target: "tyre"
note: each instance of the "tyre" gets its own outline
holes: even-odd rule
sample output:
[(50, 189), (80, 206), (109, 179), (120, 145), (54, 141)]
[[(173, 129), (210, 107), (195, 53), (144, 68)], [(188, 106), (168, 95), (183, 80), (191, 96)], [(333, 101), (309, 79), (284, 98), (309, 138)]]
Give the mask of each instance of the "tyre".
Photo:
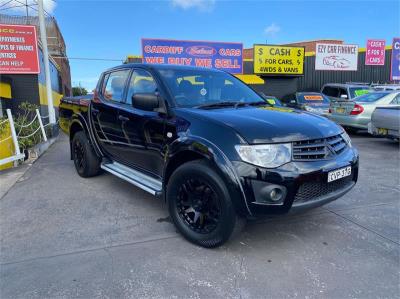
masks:
[(180, 233), (189, 241), (198, 245), (209, 248), (220, 246), (230, 239), (234, 235), (239, 232), (244, 224), (244, 219), (238, 217), (232, 204), (228, 190), (223, 180), (213, 168), (205, 160), (198, 160), (196, 161), (188, 162), (177, 168), (170, 178), (167, 188), (167, 202), (170, 215)]
[(83, 131), (79, 131), (74, 135), (71, 148), (72, 152), (72, 156), (74, 161), (75, 167), (78, 173), (82, 177), (91, 177), (99, 174), (100, 170), (100, 158), (96, 154), (93, 149), (88, 139)]

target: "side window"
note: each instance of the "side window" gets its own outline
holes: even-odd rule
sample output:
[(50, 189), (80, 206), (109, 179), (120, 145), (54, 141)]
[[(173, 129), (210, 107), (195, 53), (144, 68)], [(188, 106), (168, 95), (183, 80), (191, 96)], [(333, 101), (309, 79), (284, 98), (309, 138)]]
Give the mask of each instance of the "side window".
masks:
[(330, 97), (338, 97), (338, 89), (334, 87), (327, 86), (323, 88), (322, 93)]
[(390, 104), (393, 105), (399, 105), (400, 103), (400, 94), (398, 94), (391, 102)]
[(136, 94), (141, 93), (154, 94), (157, 90), (157, 86), (155, 81), (151, 74), (144, 70), (143, 70), (138, 69), (133, 71), (129, 85), (129, 86), (126, 103), (128, 104), (132, 104), (132, 97)]
[(102, 94), (106, 100), (121, 102), (123, 101), (123, 97), (125, 85), (130, 71), (129, 69), (125, 70), (116, 71), (106, 75), (103, 84)]
[(101, 95), (105, 96), (103, 95), (105, 95), (105, 90), (108, 79), (110, 75), (109, 73), (107, 74), (105, 74), (104, 77), (103, 82), (101, 84), (101, 93), (100, 91)]

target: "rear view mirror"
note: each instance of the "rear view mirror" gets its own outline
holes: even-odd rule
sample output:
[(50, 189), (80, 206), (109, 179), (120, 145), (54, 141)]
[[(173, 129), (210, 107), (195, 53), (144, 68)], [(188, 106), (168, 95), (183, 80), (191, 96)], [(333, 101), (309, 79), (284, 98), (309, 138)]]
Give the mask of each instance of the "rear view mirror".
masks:
[(153, 111), (158, 108), (159, 108), (159, 98), (157, 94), (147, 93), (138, 93), (132, 96), (132, 106), (135, 108), (146, 111)]

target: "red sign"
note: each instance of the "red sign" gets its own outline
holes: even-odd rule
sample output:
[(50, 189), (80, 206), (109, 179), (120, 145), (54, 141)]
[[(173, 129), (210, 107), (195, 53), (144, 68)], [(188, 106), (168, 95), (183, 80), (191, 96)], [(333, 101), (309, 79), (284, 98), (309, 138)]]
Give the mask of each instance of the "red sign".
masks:
[(367, 45), (365, 57), (365, 65), (384, 65), (385, 61), (385, 40), (367, 40)]
[(40, 72), (38, 56), (38, 50), (35, 26), (15, 25), (10, 25), (0, 24), (0, 74), (36, 74)]

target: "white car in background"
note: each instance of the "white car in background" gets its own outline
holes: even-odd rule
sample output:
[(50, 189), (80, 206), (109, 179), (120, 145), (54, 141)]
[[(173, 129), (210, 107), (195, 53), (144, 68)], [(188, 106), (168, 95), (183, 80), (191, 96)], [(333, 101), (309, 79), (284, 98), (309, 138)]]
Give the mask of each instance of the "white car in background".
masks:
[(347, 100), (331, 102), (328, 118), (348, 129), (352, 130), (363, 129), (368, 129), (371, 121), (371, 116), (377, 106), (384, 106), (396, 105), (400, 100), (400, 91), (393, 92), (389, 91), (378, 91), (362, 95), (353, 99), (352, 101)]

